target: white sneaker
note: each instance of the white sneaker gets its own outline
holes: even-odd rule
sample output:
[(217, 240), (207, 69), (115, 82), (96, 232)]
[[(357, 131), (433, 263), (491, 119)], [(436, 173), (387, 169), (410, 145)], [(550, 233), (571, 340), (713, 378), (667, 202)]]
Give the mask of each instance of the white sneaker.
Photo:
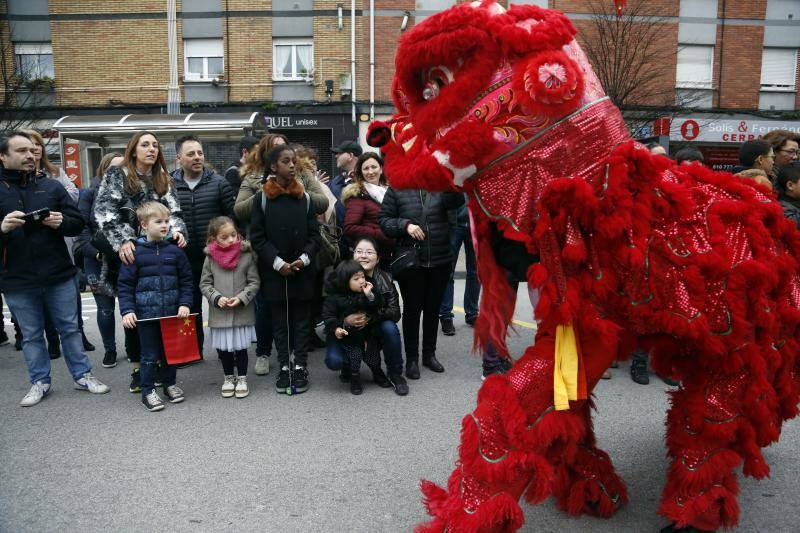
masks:
[(37, 404), (50, 392), (51, 384), (40, 381), (37, 381), (32, 385), (30, 390), (20, 402), (20, 406), (32, 406)]
[(74, 382), (76, 390), (84, 390), (94, 394), (103, 394), (109, 392), (110, 388), (101, 382), (90, 373), (86, 373), (81, 378)]
[(235, 394), (236, 398), (244, 398), (249, 395), (249, 391), (247, 383), (247, 376), (240, 376), (237, 380), (235, 388)]
[(269, 358), (268, 356), (256, 356), (256, 362), (254, 367), (254, 371), (256, 375), (265, 375), (269, 374), (270, 369)]
[(234, 396), (234, 392), (237, 387), (236, 380), (235, 376), (231, 375), (227, 375), (224, 377), (224, 381), (222, 385), (221, 392), (222, 397), (227, 398)]

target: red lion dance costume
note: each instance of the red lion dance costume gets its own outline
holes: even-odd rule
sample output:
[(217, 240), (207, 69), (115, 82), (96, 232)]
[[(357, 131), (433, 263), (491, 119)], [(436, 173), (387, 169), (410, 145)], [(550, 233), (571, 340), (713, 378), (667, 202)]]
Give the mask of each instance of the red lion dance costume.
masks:
[(566, 512), (610, 517), (628, 498), (607, 453), (597, 447), (592, 427), (590, 393), (604, 370), (636, 341), (649, 348), (656, 372), (681, 380), (681, 387), (671, 394), (666, 441), (671, 464), (658, 511), (673, 523), (666, 530), (713, 530), (738, 524), (736, 469), (742, 466), (745, 475), (761, 478), (770, 473), (760, 449), (778, 440), (782, 423), (798, 413), (798, 323), (800, 319), (800, 235), (767, 193), (741, 180), (694, 165), (677, 167), (631, 140), (620, 113), (607, 98), (574, 37), (575, 29), (563, 14), (528, 5), (504, 9), (491, 0), (459, 5), (425, 20), (402, 38), (397, 54), (394, 93), (398, 114), (389, 122), (371, 125), (369, 143), (384, 148), (387, 174), (394, 187), (468, 192), (483, 295), (475, 342), (491, 342), (507, 355), (505, 337), (512, 318), (515, 296), (493, 254), (492, 233), (522, 243), (541, 260), (526, 271), (528, 284), (542, 292), (535, 313), (540, 322), (536, 340), (507, 374), (489, 377), (479, 391), (477, 408), (463, 420), (459, 459), (445, 490), (427, 481), (421, 485), (432, 518), (419, 532), (493, 532), (518, 530), (524, 520), (518, 498), (535, 504), (552, 495)]

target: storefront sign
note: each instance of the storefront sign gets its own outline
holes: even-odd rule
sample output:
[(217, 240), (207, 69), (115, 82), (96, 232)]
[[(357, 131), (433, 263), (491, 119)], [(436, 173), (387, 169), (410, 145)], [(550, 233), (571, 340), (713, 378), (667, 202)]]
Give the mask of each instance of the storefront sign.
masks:
[(65, 172), (69, 179), (75, 184), (78, 189), (82, 188), (80, 157), (80, 148), (78, 143), (64, 143), (64, 159), (63, 163)]
[(778, 129), (783, 129), (800, 133), (800, 121), (784, 121), (749, 119), (717, 119), (702, 117), (682, 117), (672, 119), (670, 130), (670, 140), (681, 142), (689, 141), (715, 143), (733, 143), (740, 144), (750, 140), (759, 139), (771, 131)]
[(739, 165), (739, 146), (704, 146), (699, 148), (704, 157), (704, 165), (715, 171), (723, 171), (732, 172), (735, 166)]

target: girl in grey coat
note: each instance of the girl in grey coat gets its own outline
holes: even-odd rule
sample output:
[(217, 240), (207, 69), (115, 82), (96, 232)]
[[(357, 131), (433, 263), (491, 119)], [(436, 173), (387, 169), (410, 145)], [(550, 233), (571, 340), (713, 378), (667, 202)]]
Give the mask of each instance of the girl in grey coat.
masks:
[[(245, 398), (250, 392), (247, 385), (248, 347), (255, 339), (255, 317), (253, 301), (259, 289), (260, 283), (255, 255), (249, 242), (240, 240), (234, 221), (227, 217), (216, 217), (210, 222), (208, 232), (208, 245), (205, 250), (207, 256), (204, 263), (200, 283), (200, 290), (209, 303), (209, 316), (210, 338), (213, 345), (219, 351), (225, 376), (221, 392), (223, 397)], [(238, 379), (234, 374), (234, 365), (238, 373)]]

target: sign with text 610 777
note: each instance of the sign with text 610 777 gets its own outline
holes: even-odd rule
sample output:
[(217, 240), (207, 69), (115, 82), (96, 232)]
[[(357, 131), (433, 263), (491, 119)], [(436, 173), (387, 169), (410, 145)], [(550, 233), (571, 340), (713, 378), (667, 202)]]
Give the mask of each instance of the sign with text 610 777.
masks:
[(677, 117), (672, 120), (670, 128), (670, 140), (678, 142), (692, 141), (697, 142), (720, 143), (733, 143), (740, 144), (750, 140), (759, 139), (771, 131), (778, 129), (782, 129), (800, 133), (800, 121), (788, 121), (752, 119), (717, 119), (705, 117)]

